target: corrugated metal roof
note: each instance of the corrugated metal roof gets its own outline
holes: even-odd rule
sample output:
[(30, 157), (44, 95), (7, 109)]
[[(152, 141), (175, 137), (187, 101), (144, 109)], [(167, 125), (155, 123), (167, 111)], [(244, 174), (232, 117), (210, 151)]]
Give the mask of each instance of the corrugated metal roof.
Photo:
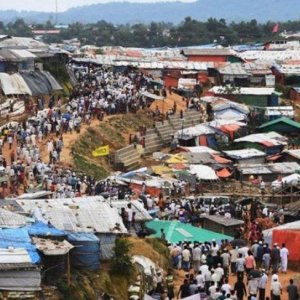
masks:
[(126, 233), (127, 231), (116, 208), (112, 208), (104, 199), (102, 196), (97, 196), (93, 197), (85, 197), (62, 199), (38, 199), (22, 201), (24, 200), (16, 200), (21, 207), (28, 213), (33, 214), (37, 220), (44, 222), (50, 221), (53, 226), (61, 230), (76, 232), (112, 233), (117, 223), (120, 224), (121, 233), (122, 232)]
[(225, 154), (234, 159), (242, 159), (256, 157), (263, 157), (267, 155), (263, 152), (253, 148), (249, 148), (251, 149), (232, 150), (228, 151), (223, 151)]
[(246, 175), (259, 174), (257, 175), (268, 174), (291, 174), (296, 173), (300, 171), (300, 165), (295, 162), (283, 162), (285, 163), (280, 163), (260, 164), (239, 164), (237, 167), (239, 171)]
[(120, 214), (121, 212), (121, 208), (125, 208), (126, 209), (128, 204), (130, 203), (132, 206), (132, 207), (133, 212), (135, 212), (135, 220), (138, 221), (147, 221), (152, 220), (152, 217), (151, 216), (144, 207), (143, 204), (136, 200), (128, 201), (130, 202), (123, 200), (125, 201), (113, 201), (111, 202), (111, 206), (117, 208)]
[(223, 55), (235, 55), (236, 53), (237, 52), (230, 48), (220, 48), (222, 49), (216, 48), (202, 48), (204, 49), (198, 48), (186, 48), (188, 49), (183, 49), (183, 53), (188, 56), (191, 55), (204, 55), (208, 56)]
[(222, 216), (212, 215), (208, 215), (210, 216), (204, 216), (201, 218), (206, 219), (207, 219), (219, 224), (220, 224), (225, 227), (236, 226), (244, 224), (244, 221), (232, 218), (226, 218)]
[(33, 222), (33, 220), (24, 216), (18, 214), (7, 210), (3, 209), (0, 208), (0, 228), (15, 228), (25, 226), (31, 222)]
[(234, 142), (244, 142), (259, 143), (264, 145), (268, 147), (269, 146), (283, 145), (287, 145), (289, 139), (275, 132), (267, 132), (269, 133), (265, 133), (253, 134), (240, 138), (234, 140)]
[(236, 75), (249, 76), (249, 75), (242, 64), (240, 63), (231, 63), (227, 65), (218, 69), (219, 73), (223, 75)]
[(284, 150), (283, 152), (288, 154), (296, 158), (296, 159), (300, 159), (300, 149), (292, 149), (288, 150)]
[(259, 88), (253, 87), (239, 87), (231, 91), (229, 87), (229, 93), (225, 86), (215, 86), (208, 91), (217, 94), (231, 94), (250, 95), (264, 95), (268, 96), (273, 94), (274, 92), (275, 94), (275, 88), (270, 88), (262, 87), (264, 88), (257, 87)]

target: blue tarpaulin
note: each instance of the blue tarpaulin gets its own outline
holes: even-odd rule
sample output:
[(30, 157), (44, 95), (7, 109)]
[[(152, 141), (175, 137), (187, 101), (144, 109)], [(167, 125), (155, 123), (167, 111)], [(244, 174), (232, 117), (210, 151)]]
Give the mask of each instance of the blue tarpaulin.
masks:
[(75, 247), (71, 251), (71, 259), (72, 265), (76, 267), (89, 269), (91, 270), (95, 270), (99, 269), (100, 265), (100, 241), (94, 234), (90, 233), (74, 233), (68, 235), (68, 241)]
[(66, 236), (67, 234), (63, 231), (58, 229), (51, 225), (46, 224), (42, 222), (37, 222), (28, 227), (28, 231), (29, 235), (34, 236)]
[(27, 228), (20, 228), (16, 229), (6, 229), (0, 230), (0, 248), (2, 248), (6, 249), (9, 247), (26, 249), (27, 250), (33, 264), (36, 264), (40, 262), (40, 258), (38, 254), (37, 250), (34, 244), (32, 244)]

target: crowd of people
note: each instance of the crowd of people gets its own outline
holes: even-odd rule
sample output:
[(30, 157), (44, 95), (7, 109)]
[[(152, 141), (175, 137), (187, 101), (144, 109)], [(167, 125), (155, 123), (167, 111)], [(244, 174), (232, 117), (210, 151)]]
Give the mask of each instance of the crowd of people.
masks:
[[(288, 293), (288, 299), (291, 300), (297, 299), (298, 290), (292, 279), (289, 286), (284, 291), (280, 281), (279, 272), (287, 274), (288, 258), (289, 252), (284, 243), (281, 248), (275, 243), (271, 250), (267, 243), (254, 241), (251, 246), (234, 246), (234, 239), (231, 243), (225, 240), (218, 244), (215, 240), (208, 242), (180, 242), (176, 244), (168, 244), (174, 269), (183, 270), (186, 274), (184, 280), (177, 293), (177, 298), (182, 299), (199, 293), (201, 299), (222, 300), (241, 300), (245, 299), (254, 300), (280, 300), (283, 292)], [(167, 292), (168, 298), (162, 299), (175, 299), (176, 293), (173, 285), (167, 284)], [(268, 281), (270, 281), (270, 291), (267, 290)], [(169, 286), (173, 286), (172, 290)]]
[[(3, 198), (7, 196), (16, 196), (21, 192), (34, 191), (40, 188), (53, 192), (52, 198), (61, 198), (85, 195), (91, 195), (102, 192), (109, 192), (113, 189), (113, 185), (110, 181), (96, 182), (94, 178), (77, 173), (72, 169), (61, 164), (61, 155), (64, 145), (64, 134), (70, 132), (80, 132), (81, 123), (89, 123), (94, 117), (102, 121), (105, 115), (120, 113), (134, 112), (145, 106), (144, 98), (140, 95), (146, 88), (147, 80), (139, 73), (123, 73), (113, 72), (105, 68), (92, 66), (88, 67), (72, 64), (73, 69), (78, 80), (78, 86), (73, 89), (72, 94), (67, 103), (63, 103), (62, 99), (58, 97), (55, 102), (52, 97), (47, 104), (42, 97), (38, 98), (35, 106), (29, 113), (30, 117), (22, 122), (10, 122), (1, 127), (0, 150), (1, 193)], [(41, 148), (42, 144), (46, 145), (47, 156), (43, 155)]]

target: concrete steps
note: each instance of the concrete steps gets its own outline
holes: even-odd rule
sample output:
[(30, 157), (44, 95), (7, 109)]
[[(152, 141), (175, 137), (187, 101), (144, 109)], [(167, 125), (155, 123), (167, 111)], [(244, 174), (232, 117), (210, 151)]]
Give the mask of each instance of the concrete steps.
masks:
[(128, 146), (123, 148), (116, 151), (115, 154), (115, 162), (117, 165), (121, 165), (124, 170), (129, 171), (135, 169), (139, 167), (141, 162), (140, 158), (140, 154), (134, 146), (135, 145), (130, 145)]
[(164, 124), (157, 125), (156, 128), (158, 133), (164, 144), (169, 144), (171, 140), (172, 135), (174, 135), (174, 129), (171, 125), (169, 121), (165, 121)]
[(162, 140), (157, 133), (153, 133), (151, 134), (146, 134), (145, 139), (145, 146), (144, 153), (147, 154), (153, 153), (153, 152), (161, 150), (163, 148), (164, 144)]

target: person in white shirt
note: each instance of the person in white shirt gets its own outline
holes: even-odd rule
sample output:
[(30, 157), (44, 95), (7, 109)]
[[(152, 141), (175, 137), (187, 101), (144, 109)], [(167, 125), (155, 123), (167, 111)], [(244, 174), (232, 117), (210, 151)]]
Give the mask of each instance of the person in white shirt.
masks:
[(220, 263), (219, 263), (217, 268), (215, 269), (215, 273), (219, 275), (220, 279), (221, 280), (225, 274), (224, 271), (224, 269), (222, 268)]
[(281, 265), (281, 269), (282, 273), (287, 273), (288, 259), (289, 254), (289, 250), (287, 249), (285, 244), (283, 242), (282, 247), (281, 251), (280, 249)]
[(232, 289), (230, 284), (228, 283), (228, 279), (226, 278), (224, 283), (221, 287), (221, 291), (225, 291), (225, 295), (229, 295), (228, 294), (230, 295)]
[(200, 270), (198, 271), (198, 275), (196, 276), (197, 284), (199, 288), (204, 288), (205, 284), (205, 280), (204, 276)]
[(190, 268), (190, 262), (191, 254), (186, 245), (185, 244), (184, 249), (182, 252), (182, 267), (184, 271), (189, 272)]
[(192, 251), (193, 257), (193, 267), (196, 275), (199, 270), (201, 258), (201, 248), (200, 248), (198, 243), (196, 243), (195, 246)]
[(266, 292), (265, 294), (266, 287), (268, 280), (268, 276), (266, 274), (264, 268), (262, 271), (262, 275), (259, 280), (258, 284), (259, 294), (259, 299), (265, 299), (265, 296)]
[(282, 287), (279, 281), (278, 281), (275, 277), (274, 282), (271, 283), (271, 292), (272, 300), (280, 300), (280, 297), (282, 293)]

